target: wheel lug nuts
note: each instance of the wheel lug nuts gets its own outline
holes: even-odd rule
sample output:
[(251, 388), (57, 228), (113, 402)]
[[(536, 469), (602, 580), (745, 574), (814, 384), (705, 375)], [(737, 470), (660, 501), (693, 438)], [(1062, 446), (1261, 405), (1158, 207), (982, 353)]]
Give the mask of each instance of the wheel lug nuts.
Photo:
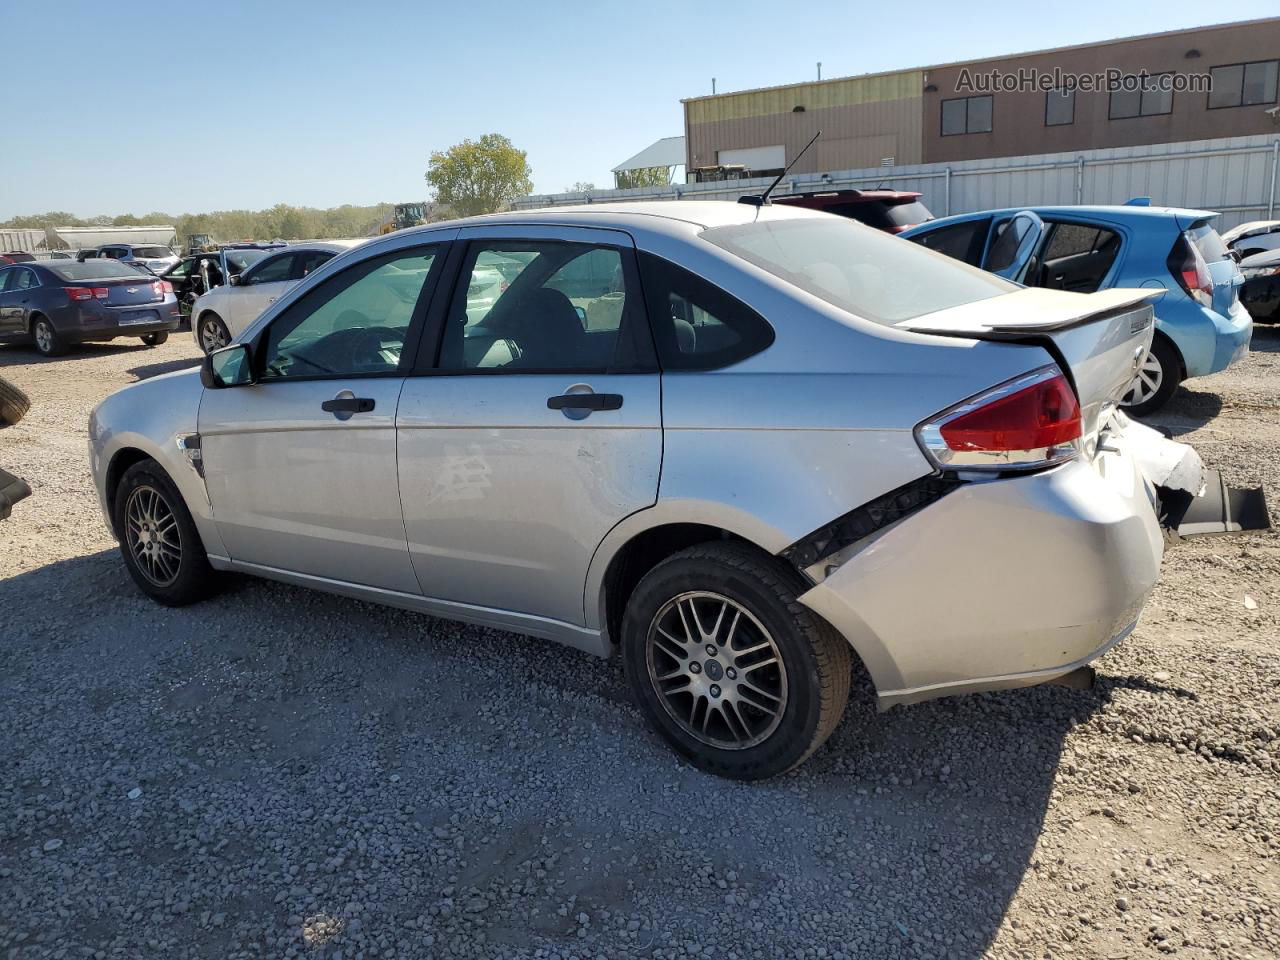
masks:
[(717, 649), (714, 645), (708, 644), (705, 649), (708, 655), (713, 657), (717, 654)]
[(735, 668), (729, 666), (725, 672), (728, 679), (733, 680), (737, 678), (737, 672)]
[(701, 664), (695, 662), (691, 663), (689, 668), (691, 672), (695, 674), (700, 673), (702, 669)]
[(717, 697), (721, 694), (721, 689), (718, 685), (712, 684), (709, 691), (712, 697)]

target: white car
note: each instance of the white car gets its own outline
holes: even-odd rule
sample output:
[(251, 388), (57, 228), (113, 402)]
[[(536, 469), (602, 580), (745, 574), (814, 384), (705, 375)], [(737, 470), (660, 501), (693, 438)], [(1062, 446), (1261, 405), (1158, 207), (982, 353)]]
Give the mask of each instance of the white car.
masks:
[(337, 255), (360, 244), (364, 240), (335, 240), (294, 245), (280, 250), (252, 265), (229, 284), (213, 288), (197, 299), (192, 306), (192, 333), (197, 344), (206, 354), (227, 345), (251, 324), (277, 298), (311, 272)]
[(90, 258), (113, 259), (141, 266), (158, 276), (179, 262), (180, 258), (165, 246), (116, 243), (101, 246)]
[(1222, 240), (1231, 251), (1238, 253), (1241, 259), (1259, 254), (1280, 249), (1280, 221), (1276, 220), (1246, 222), (1222, 233)]

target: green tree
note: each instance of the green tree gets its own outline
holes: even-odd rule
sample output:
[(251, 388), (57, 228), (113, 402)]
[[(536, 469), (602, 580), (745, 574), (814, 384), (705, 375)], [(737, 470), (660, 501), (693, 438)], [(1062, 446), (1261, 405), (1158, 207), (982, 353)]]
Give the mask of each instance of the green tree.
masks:
[(622, 171), (615, 172), (615, 184), (618, 189), (641, 187), (666, 186), (670, 183), (671, 168), (663, 166)]
[(518, 198), (532, 192), (531, 170), (526, 153), (515, 148), (508, 138), (495, 133), (482, 136), (478, 141), (468, 139), (444, 151), (432, 152), (425, 178), (434, 188), (439, 202), (449, 205), (458, 216), (468, 216), (496, 212)]

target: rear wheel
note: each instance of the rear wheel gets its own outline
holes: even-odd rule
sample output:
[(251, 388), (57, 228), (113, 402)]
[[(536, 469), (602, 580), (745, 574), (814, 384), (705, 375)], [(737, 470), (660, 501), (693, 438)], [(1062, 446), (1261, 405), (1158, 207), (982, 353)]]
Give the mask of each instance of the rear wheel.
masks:
[(1162, 336), (1156, 336), (1137, 374), (1119, 404), (1129, 415), (1145, 416), (1163, 407), (1176, 390), (1181, 378), (1181, 365), (1178, 353), (1171, 343)]
[(38, 316), (33, 321), (31, 332), (36, 350), (44, 356), (49, 357), (61, 355), (66, 352), (66, 344), (58, 334), (50, 320), (42, 316)]
[(181, 606), (203, 599), (214, 591), (216, 574), (211, 567), (193, 520), (177, 488), (159, 465), (152, 460), (144, 460), (128, 468), (121, 479), (114, 496), (114, 519), (125, 564), (138, 587), (155, 601), (168, 606)]
[(158, 331), (141, 336), (141, 341), (148, 346), (157, 346), (166, 342), (169, 335), (167, 331)]
[(200, 316), (198, 327), (199, 342), (204, 353), (208, 354), (230, 344), (231, 336), (224, 322), (216, 313), (206, 312)]
[(735, 779), (754, 780), (778, 775), (802, 763), (828, 738), (842, 715), (848, 699), (852, 666), (849, 645), (827, 624), (796, 601), (797, 584), (795, 574), (778, 561), (742, 544), (717, 543), (690, 547), (658, 565), (643, 578), (629, 600), (623, 621), (621, 642), (624, 666), (632, 692), (648, 719), (671, 746), (703, 770)]

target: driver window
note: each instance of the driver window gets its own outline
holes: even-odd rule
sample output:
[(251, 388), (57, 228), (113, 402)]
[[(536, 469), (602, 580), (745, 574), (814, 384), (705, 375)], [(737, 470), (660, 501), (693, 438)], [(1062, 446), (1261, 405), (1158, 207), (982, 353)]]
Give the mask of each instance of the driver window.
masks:
[(286, 254), (263, 262), (260, 268), (245, 276), (242, 284), (247, 285), (285, 281), (289, 280), (296, 255), (292, 254)]
[(343, 271), (286, 310), (268, 329), (263, 348), (261, 380), (306, 377), (351, 376), (394, 373), (400, 368), (405, 342), (418, 300), (436, 261), (436, 248), (417, 248), (376, 258)]

